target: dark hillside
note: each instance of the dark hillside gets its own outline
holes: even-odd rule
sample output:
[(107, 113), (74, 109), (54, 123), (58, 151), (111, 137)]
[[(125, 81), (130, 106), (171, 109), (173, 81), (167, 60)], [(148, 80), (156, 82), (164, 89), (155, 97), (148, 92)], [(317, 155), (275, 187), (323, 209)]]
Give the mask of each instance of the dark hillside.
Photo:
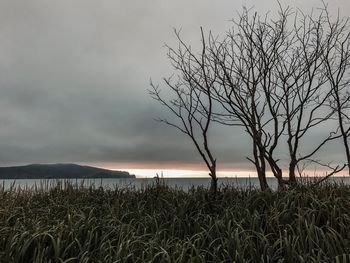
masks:
[(131, 175), (127, 172), (120, 171), (116, 171), (104, 169), (88, 166), (83, 166), (75, 164), (32, 164), (30, 165), (22, 166), (4, 167), (0, 167), (0, 179), (46, 179), (61, 178), (65, 179), (86, 178), (135, 178), (135, 176)]

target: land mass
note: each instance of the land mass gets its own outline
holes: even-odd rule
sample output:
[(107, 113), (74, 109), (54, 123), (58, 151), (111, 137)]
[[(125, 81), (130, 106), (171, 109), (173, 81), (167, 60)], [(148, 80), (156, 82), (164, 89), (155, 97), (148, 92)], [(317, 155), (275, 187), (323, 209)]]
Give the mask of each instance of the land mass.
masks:
[(135, 175), (132, 175), (127, 172), (123, 171), (117, 171), (88, 166), (84, 166), (75, 164), (29, 164), (31, 165), (20, 166), (4, 167), (0, 167), (0, 179), (54, 179), (58, 178), (63, 179), (76, 179), (109, 178), (135, 178)]

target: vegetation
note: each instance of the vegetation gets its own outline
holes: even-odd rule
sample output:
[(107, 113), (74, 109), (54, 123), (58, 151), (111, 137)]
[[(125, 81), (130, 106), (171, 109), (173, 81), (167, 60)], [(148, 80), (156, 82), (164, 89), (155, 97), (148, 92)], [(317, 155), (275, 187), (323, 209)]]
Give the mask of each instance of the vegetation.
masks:
[[(179, 46), (168, 48), (167, 56), (173, 68), (173, 74), (168, 78), (164, 78), (163, 87), (167, 94), (162, 94), (158, 85), (151, 83), (150, 95), (168, 111), (171, 116), (159, 120), (177, 129), (190, 139), (206, 165), (212, 180), (212, 188), (214, 192), (217, 186), (216, 168), (217, 164), (215, 145), (209, 136), (214, 127), (213, 123), (238, 127), (235, 132), (244, 133), (250, 139), (252, 152), (247, 158), (254, 166), (262, 190), (269, 189), (265, 174), (270, 170), (276, 179), (281, 189), (297, 183), (297, 174), (301, 174), (306, 165), (313, 164), (329, 171), (327, 175), (338, 173), (348, 166), (350, 175), (350, 148), (348, 144), (350, 133), (350, 120), (349, 116), (350, 102), (349, 88), (350, 78), (350, 18), (338, 15), (332, 17), (325, 2), (323, 7), (315, 9), (308, 13), (288, 7), (279, 6), (278, 12), (274, 14), (259, 14), (252, 9), (245, 8), (232, 19), (232, 26), (224, 35), (204, 34), (202, 28), (199, 48), (194, 48), (181, 38), (179, 31), (175, 31)], [(335, 140), (341, 140), (344, 146), (344, 163), (340, 160), (333, 164), (326, 160), (320, 160), (317, 154)], [(286, 157), (281, 161), (281, 152)], [(283, 171), (287, 171), (288, 176), (283, 175)]]
[(350, 186), (326, 183), (315, 187), (302, 187), (276, 192), (234, 188), (230, 186), (219, 188), (214, 200), (208, 189), (194, 188), (187, 192), (177, 189), (172, 189), (159, 184), (139, 190), (131, 188), (121, 189), (84, 188), (68, 184), (50, 190), (42, 188), (28, 190), (14, 189), (10, 190), (0, 189), (0, 262), (7, 262), (350, 262)]

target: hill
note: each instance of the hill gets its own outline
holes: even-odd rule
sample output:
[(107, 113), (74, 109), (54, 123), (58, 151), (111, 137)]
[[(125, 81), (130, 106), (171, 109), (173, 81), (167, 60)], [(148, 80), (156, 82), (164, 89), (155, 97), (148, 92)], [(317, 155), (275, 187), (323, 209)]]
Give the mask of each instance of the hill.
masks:
[(29, 165), (22, 166), (4, 167), (0, 167), (0, 179), (54, 179), (58, 178), (67, 179), (74, 179), (79, 178), (79, 179), (102, 178), (135, 178), (135, 176), (123, 171), (116, 171), (88, 166), (83, 166), (75, 164), (31, 164)]

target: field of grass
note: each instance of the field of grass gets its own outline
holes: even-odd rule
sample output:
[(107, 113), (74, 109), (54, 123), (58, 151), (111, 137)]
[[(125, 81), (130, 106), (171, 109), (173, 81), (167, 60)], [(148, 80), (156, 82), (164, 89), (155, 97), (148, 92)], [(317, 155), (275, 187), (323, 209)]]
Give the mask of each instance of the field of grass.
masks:
[(71, 185), (47, 191), (43, 189), (29, 190), (0, 190), (0, 262), (350, 262), (350, 186), (325, 184), (318, 188), (302, 187), (298, 189), (282, 192), (263, 192), (252, 189), (221, 188), (214, 200), (206, 189), (198, 188), (186, 192), (157, 185), (140, 190), (132, 189), (119, 189), (111, 190), (75, 187)]

